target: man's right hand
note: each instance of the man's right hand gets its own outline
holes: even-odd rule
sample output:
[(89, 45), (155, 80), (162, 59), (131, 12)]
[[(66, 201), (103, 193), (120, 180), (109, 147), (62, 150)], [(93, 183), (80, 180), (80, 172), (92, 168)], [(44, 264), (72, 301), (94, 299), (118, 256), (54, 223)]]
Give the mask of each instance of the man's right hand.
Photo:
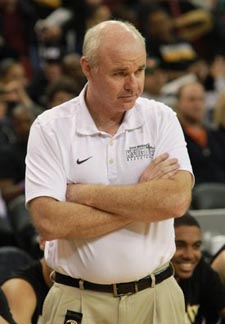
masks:
[(139, 179), (139, 183), (145, 182), (158, 179), (167, 179), (172, 177), (175, 175), (179, 168), (178, 159), (174, 158), (169, 159), (169, 154), (167, 153), (163, 153), (156, 158), (152, 160), (148, 167), (146, 168), (142, 174)]

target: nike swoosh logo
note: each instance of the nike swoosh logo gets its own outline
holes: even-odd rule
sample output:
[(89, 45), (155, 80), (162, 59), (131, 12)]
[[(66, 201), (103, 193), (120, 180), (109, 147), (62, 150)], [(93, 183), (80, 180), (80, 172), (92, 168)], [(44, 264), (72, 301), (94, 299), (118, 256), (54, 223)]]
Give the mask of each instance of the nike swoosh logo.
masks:
[(91, 156), (83, 160), (81, 160), (77, 159), (76, 163), (79, 164), (81, 164), (92, 158), (92, 156)]

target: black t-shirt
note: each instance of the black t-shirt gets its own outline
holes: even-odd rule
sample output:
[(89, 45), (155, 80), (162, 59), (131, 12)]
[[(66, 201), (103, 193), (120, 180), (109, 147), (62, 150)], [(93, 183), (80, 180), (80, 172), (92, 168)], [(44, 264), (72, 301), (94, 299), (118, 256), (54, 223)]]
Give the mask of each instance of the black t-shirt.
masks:
[(25, 179), (25, 160), (27, 149), (27, 142), (17, 141), (16, 143), (10, 144), (6, 146), (2, 146), (0, 149), (0, 179), (12, 179), (14, 183), (17, 183)]
[(216, 324), (219, 318), (219, 313), (225, 306), (225, 288), (220, 279), (218, 275), (202, 258), (196, 268), (191, 278), (182, 280), (179, 281), (179, 284), (184, 294), (187, 316), (188, 314), (189, 323), (200, 324), (202, 319), (204, 318), (207, 324)]
[(203, 148), (193, 139), (186, 133), (185, 129), (183, 129), (188, 151), (193, 169), (196, 184), (207, 182), (216, 182), (225, 183), (225, 152), (224, 147), (218, 139), (219, 135), (217, 130), (206, 129), (207, 135), (207, 147)]

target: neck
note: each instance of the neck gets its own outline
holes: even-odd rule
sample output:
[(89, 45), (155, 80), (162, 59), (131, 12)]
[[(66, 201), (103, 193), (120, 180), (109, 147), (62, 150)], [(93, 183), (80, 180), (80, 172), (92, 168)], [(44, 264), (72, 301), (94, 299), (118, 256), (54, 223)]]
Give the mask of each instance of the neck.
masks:
[(103, 131), (111, 135), (114, 135), (117, 131), (124, 117), (125, 112), (117, 112), (113, 113), (107, 106), (103, 106), (101, 102), (99, 102), (97, 98), (92, 99), (87, 93), (85, 97), (86, 104), (90, 114), (92, 117), (95, 123), (97, 128), (101, 131)]
[(202, 123), (199, 121), (194, 120), (189, 118), (184, 118), (180, 116), (179, 115), (179, 119), (181, 123), (184, 128), (190, 127), (194, 128), (199, 129), (203, 127)]

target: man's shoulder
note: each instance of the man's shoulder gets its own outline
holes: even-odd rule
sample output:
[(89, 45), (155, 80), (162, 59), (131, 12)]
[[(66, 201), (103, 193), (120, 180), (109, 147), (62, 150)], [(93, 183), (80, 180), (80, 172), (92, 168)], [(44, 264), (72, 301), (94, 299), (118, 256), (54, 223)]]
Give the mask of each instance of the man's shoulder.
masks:
[(148, 116), (155, 115), (156, 118), (159, 117), (161, 118), (165, 116), (166, 118), (170, 115), (172, 116), (176, 115), (175, 111), (173, 109), (162, 102), (152, 99), (141, 97), (139, 97), (136, 103), (136, 107), (139, 111), (140, 109), (144, 115)]
[(65, 119), (67, 121), (75, 116), (76, 116), (79, 106), (79, 101), (77, 97), (70, 100), (52, 108), (45, 111), (40, 114), (36, 119), (35, 123), (38, 123), (43, 126), (57, 123), (61, 122), (62, 124)]

